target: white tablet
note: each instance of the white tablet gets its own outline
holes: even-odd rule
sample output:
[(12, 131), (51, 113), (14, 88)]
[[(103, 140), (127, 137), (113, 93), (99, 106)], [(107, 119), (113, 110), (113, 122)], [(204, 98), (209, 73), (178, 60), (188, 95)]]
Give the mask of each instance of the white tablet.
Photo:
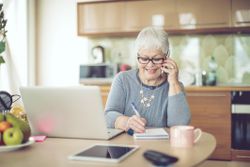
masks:
[(110, 162), (117, 163), (121, 161), (129, 155), (134, 152), (140, 147), (136, 145), (124, 145), (100, 144), (95, 144), (79, 152), (68, 157), (69, 159), (74, 160), (86, 160), (95, 161)]

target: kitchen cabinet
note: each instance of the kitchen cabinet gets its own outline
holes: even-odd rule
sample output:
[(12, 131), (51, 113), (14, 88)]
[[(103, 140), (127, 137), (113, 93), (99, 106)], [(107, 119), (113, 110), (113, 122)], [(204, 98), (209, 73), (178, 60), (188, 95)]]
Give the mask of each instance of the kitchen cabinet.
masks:
[(215, 92), (207, 91), (187, 91), (187, 98), (192, 115), (192, 119), (190, 124), (214, 135), (217, 141), (217, 146), (214, 152), (210, 158), (214, 159), (229, 160), (231, 159), (231, 95), (229, 91), (213, 91)]
[(100, 0), (94, 1), (83, 1), (77, 3), (78, 23), (78, 35), (87, 36), (134, 36), (144, 27), (152, 25), (152, 20), (157, 15), (163, 18), (163, 28), (170, 34), (207, 33), (236, 32), (250, 32), (249, 26), (250, 26), (250, 0), (219, 0), (221, 1), (213, 0), (208, 1), (206, 0), (130, 0), (128, 1)]
[(243, 161), (250, 161), (250, 150), (240, 150), (232, 149), (232, 160)]
[(152, 25), (152, 17), (158, 14), (164, 16), (164, 29), (169, 30), (187, 29), (218, 27), (229, 27), (231, 24), (231, 5), (230, 0), (221, 0), (219, 4), (217, 0), (206, 1), (204, 0), (154, 0), (150, 0), (148, 1), (133, 1), (125, 3), (126, 15), (126, 30), (133, 30), (138, 31), (142, 29), (143, 27)]
[(123, 22), (124, 6), (123, 2), (108, 2), (106, 3), (79, 3), (77, 7), (78, 7), (78, 35), (85, 35), (103, 33), (120, 32), (123, 26)]
[(122, 1), (112, 2), (114, 1), (106, 2), (98, 2), (78, 3), (78, 35), (86, 35), (115, 34), (120, 35), (121, 32), (125, 33), (136, 32), (140, 31), (144, 27), (152, 25), (152, 17), (155, 15), (162, 15), (164, 18), (165, 28), (170, 29), (177, 28), (173, 25), (177, 25), (175, 15), (175, 5), (174, 0), (148, 0), (146, 1)]
[(102, 99), (103, 105), (105, 107), (107, 99), (110, 89), (110, 85), (106, 85), (104, 86), (100, 86)]
[(149, 0), (147, 1), (136, 1), (126, 2), (125, 5), (126, 12), (125, 15), (125, 30), (128, 31), (139, 31), (144, 27), (152, 25), (152, 20), (155, 15), (159, 15), (163, 16), (163, 20), (164, 28), (167, 29), (176, 29), (177, 21), (177, 17), (175, 9), (175, 0)]
[(250, 26), (250, 1), (248, 0), (232, 0), (232, 22), (233, 26), (239, 27), (246, 26)]
[(178, 26), (180, 29), (185, 28), (205, 28), (214, 27), (212, 28), (221, 27), (229, 27), (231, 23), (231, 15), (230, 17), (231, 9), (231, 1), (229, 0), (219, 0), (221, 1), (213, 0), (208, 1), (206, 0), (176, 0), (176, 12), (178, 16)]

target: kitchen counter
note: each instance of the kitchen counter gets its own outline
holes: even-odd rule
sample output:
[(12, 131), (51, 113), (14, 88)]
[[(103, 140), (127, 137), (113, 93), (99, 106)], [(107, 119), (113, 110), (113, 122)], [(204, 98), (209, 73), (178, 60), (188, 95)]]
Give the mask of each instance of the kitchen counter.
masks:
[(222, 91), (250, 91), (250, 86), (188, 86), (184, 88), (186, 89), (184, 90), (189, 91), (217, 91), (215, 92)]
[[(194, 92), (197, 91), (203, 91), (218, 92), (223, 91), (221, 92), (230, 91), (250, 91), (250, 86), (187, 86), (186, 88), (185, 86), (185, 91), (189, 92), (190, 91)], [(102, 85), (101, 87), (102, 91), (107, 92), (110, 90), (110, 84), (105, 84), (107, 85)]]
[(104, 78), (106, 79), (102, 78), (93, 78), (91, 79), (80, 79), (80, 84), (85, 85), (91, 85), (104, 86), (102, 85), (110, 86), (112, 82), (112, 78)]
[[(250, 85), (238, 84), (220, 84), (222, 85), (212, 86), (197, 86), (193, 85), (189, 86), (185, 86), (185, 90), (188, 92), (189, 91), (225, 91), (250, 91)], [(109, 91), (110, 87), (112, 83), (112, 79), (111, 78), (105, 79), (101, 78), (103, 79), (82, 79), (80, 80), (80, 84), (85, 85), (94, 85), (101, 86), (101, 89), (107, 91)]]

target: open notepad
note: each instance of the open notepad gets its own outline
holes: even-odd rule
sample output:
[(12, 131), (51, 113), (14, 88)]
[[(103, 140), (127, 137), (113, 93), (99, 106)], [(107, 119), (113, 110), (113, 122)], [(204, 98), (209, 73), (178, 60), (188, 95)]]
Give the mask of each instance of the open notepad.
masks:
[(166, 132), (164, 128), (148, 128), (150, 129), (146, 129), (145, 133), (134, 133), (133, 137), (136, 139), (167, 139), (169, 138), (169, 134)]

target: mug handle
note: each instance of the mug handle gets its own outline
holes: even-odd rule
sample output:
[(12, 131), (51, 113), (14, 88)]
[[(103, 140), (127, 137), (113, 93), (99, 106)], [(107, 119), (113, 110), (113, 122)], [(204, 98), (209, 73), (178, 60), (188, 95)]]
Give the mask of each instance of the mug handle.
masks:
[(195, 138), (194, 143), (196, 143), (200, 138), (202, 134), (202, 130), (198, 128), (197, 128), (194, 130), (194, 134), (197, 134), (198, 133), (197, 137)]

